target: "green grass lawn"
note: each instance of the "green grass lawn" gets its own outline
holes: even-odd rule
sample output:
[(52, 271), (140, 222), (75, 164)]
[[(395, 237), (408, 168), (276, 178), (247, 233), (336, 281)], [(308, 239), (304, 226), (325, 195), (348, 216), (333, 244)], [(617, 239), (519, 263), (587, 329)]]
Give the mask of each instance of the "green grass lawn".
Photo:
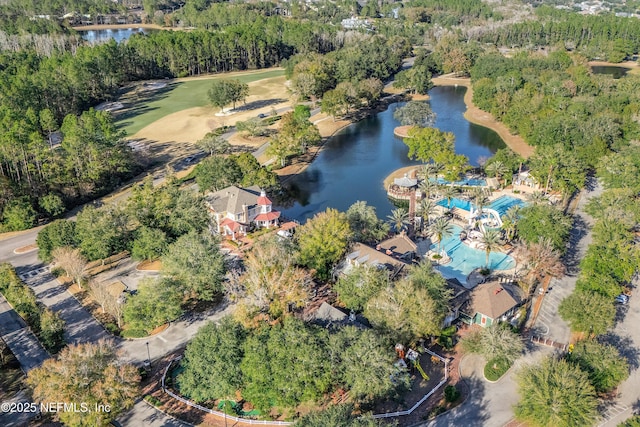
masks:
[[(208, 102), (207, 95), (212, 79), (229, 78), (223, 74), (219, 74), (206, 79), (170, 83), (164, 88), (158, 90), (146, 92), (140, 92), (140, 96), (134, 105), (115, 116), (117, 126), (129, 136), (133, 135), (143, 128), (167, 115), (190, 108), (206, 106)], [(284, 70), (271, 70), (247, 75), (232, 77), (246, 83), (268, 78), (278, 77), (284, 75)], [(133, 95), (132, 98), (138, 95)]]

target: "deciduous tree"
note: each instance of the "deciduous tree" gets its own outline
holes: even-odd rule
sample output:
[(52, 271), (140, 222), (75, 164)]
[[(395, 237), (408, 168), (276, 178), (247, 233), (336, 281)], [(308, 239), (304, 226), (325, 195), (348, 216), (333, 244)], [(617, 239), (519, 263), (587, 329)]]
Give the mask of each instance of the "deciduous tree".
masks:
[(598, 335), (602, 334), (612, 327), (614, 322), (616, 310), (612, 300), (599, 294), (587, 291), (576, 291), (562, 301), (559, 307), (558, 311), (564, 320), (568, 322), (573, 332), (580, 332)]
[(592, 384), (598, 393), (605, 393), (611, 391), (629, 377), (629, 365), (627, 361), (620, 353), (618, 349), (613, 346), (599, 342), (595, 340), (588, 339), (577, 342), (572, 351), (567, 357), (569, 361), (578, 365), (580, 369), (587, 373)]
[(377, 217), (375, 207), (367, 205), (366, 201), (358, 201), (349, 207), (346, 213), (347, 218), (350, 227), (353, 232), (353, 240), (357, 242), (369, 243), (370, 244), (381, 240), (389, 233), (389, 226)]
[[(133, 365), (124, 363), (120, 359), (112, 342), (101, 341), (95, 344), (74, 344), (62, 350), (57, 359), (48, 359), (41, 366), (30, 371), (27, 378), (27, 384), (32, 388), (34, 400), (38, 402), (58, 402), (77, 406), (78, 410), (56, 412), (55, 418), (67, 425), (106, 425), (124, 411), (132, 407), (138, 394), (138, 384), (140, 379), (137, 370)], [(109, 406), (110, 411), (99, 410), (97, 405)], [(81, 404), (86, 404), (86, 410), (82, 410)]]
[(521, 398), (515, 409), (516, 417), (534, 426), (548, 427), (552, 426), (564, 427), (593, 425), (598, 417), (597, 407), (598, 403), (594, 388), (590, 383), (588, 375), (577, 367), (564, 360), (556, 360), (552, 358), (547, 358), (542, 363), (526, 366), (517, 373), (517, 381)]
[(346, 215), (334, 209), (328, 208), (327, 210), (316, 215), (296, 231), (296, 236), (299, 248), (298, 261), (303, 265), (315, 270), (318, 277), (324, 280), (329, 278), (333, 266), (341, 259), (345, 252), (352, 233)]
[(509, 326), (495, 323), (489, 327), (484, 328), (475, 331), (464, 337), (461, 341), (461, 345), (464, 351), (468, 353), (476, 353), (481, 355), (488, 361), (498, 358), (504, 358), (511, 362), (515, 360), (521, 355), (524, 348), (522, 337), (511, 331)]
[(138, 286), (138, 291), (135, 295), (128, 297), (124, 306), (123, 313), (124, 320), (129, 329), (146, 331), (148, 333), (157, 327), (174, 320), (182, 313), (181, 305), (183, 301), (184, 292), (180, 289), (180, 285), (166, 278), (159, 279), (143, 279)]
[[(257, 312), (266, 312), (273, 318), (279, 318), (288, 315), (290, 306), (297, 308), (303, 307), (310, 298), (309, 290), (312, 282), (311, 277), (307, 271), (295, 265), (295, 257), (291, 248), (287, 247), (287, 242), (272, 236), (260, 239), (255, 242), (252, 250), (245, 255), (245, 274), (239, 279), (244, 288), (244, 297), (241, 303), (246, 309), (239, 312), (250, 318)], [(246, 322), (252, 319), (241, 319)]]
[(56, 265), (64, 270), (67, 276), (71, 277), (78, 286), (82, 289), (83, 283), (85, 276), (87, 264), (86, 258), (81, 254), (79, 249), (75, 249), (67, 246), (57, 248), (52, 251), (52, 255), (53, 261)]
[(236, 393), (242, 386), (243, 380), (240, 364), (244, 355), (244, 344), (246, 333), (243, 327), (228, 317), (224, 317), (219, 324), (211, 322), (201, 328), (193, 339), (188, 344), (181, 365), (183, 369), (177, 379), (182, 394), (199, 403), (219, 399), (235, 399)]
[(186, 293), (190, 296), (200, 300), (211, 300), (222, 291), (222, 283), (225, 273), (224, 256), (220, 251), (218, 239), (206, 231), (201, 233), (191, 232), (182, 236), (169, 246), (166, 253), (162, 259), (164, 273), (172, 277), (181, 284)]
[(396, 120), (400, 121), (401, 125), (427, 127), (432, 126), (435, 122), (436, 116), (427, 102), (411, 101), (396, 110), (393, 115)]

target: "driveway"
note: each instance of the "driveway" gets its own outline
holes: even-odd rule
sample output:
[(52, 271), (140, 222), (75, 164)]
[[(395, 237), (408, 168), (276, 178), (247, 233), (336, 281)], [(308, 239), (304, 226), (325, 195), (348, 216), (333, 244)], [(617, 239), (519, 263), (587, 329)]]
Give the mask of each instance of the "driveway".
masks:
[(117, 426), (134, 427), (144, 426), (145, 427), (192, 427), (192, 425), (174, 418), (159, 411), (145, 401), (139, 400), (130, 411), (118, 417), (113, 424)]
[(134, 364), (140, 364), (147, 360), (149, 353), (152, 361), (162, 357), (186, 345), (193, 337), (201, 327), (211, 321), (218, 321), (222, 318), (233, 313), (235, 305), (222, 305), (203, 313), (189, 313), (177, 321), (171, 323), (168, 329), (156, 335), (145, 338), (125, 340), (119, 340), (118, 347), (124, 351), (123, 359)]

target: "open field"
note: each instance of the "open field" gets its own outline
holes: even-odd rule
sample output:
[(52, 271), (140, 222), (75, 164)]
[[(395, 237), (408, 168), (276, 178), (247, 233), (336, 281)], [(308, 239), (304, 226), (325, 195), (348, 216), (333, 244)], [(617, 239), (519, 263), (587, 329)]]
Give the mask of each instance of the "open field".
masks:
[[(280, 69), (272, 69), (270, 70), (248, 71), (220, 74), (212, 76), (171, 80), (166, 80), (166, 86), (158, 89), (147, 90), (145, 85), (138, 83), (129, 87), (119, 101), (127, 107), (116, 114), (116, 124), (130, 136), (135, 135), (138, 131), (171, 114), (197, 107), (204, 107), (208, 105), (207, 93), (212, 81), (216, 79), (233, 78), (247, 83), (284, 76), (284, 71)], [(260, 91), (259, 87), (250, 87), (250, 97)], [(213, 109), (209, 108), (213, 114)]]

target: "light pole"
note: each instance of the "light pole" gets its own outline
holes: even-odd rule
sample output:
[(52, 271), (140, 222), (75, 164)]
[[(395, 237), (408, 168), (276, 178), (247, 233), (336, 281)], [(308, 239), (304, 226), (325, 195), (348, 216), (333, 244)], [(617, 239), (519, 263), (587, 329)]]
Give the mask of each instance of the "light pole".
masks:
[(147, 360), (149, 367), (151, 367), (150, 352), (149, 347), (149, 342), (146, 342), (147, 351), (148, 355), (148, 359)]

